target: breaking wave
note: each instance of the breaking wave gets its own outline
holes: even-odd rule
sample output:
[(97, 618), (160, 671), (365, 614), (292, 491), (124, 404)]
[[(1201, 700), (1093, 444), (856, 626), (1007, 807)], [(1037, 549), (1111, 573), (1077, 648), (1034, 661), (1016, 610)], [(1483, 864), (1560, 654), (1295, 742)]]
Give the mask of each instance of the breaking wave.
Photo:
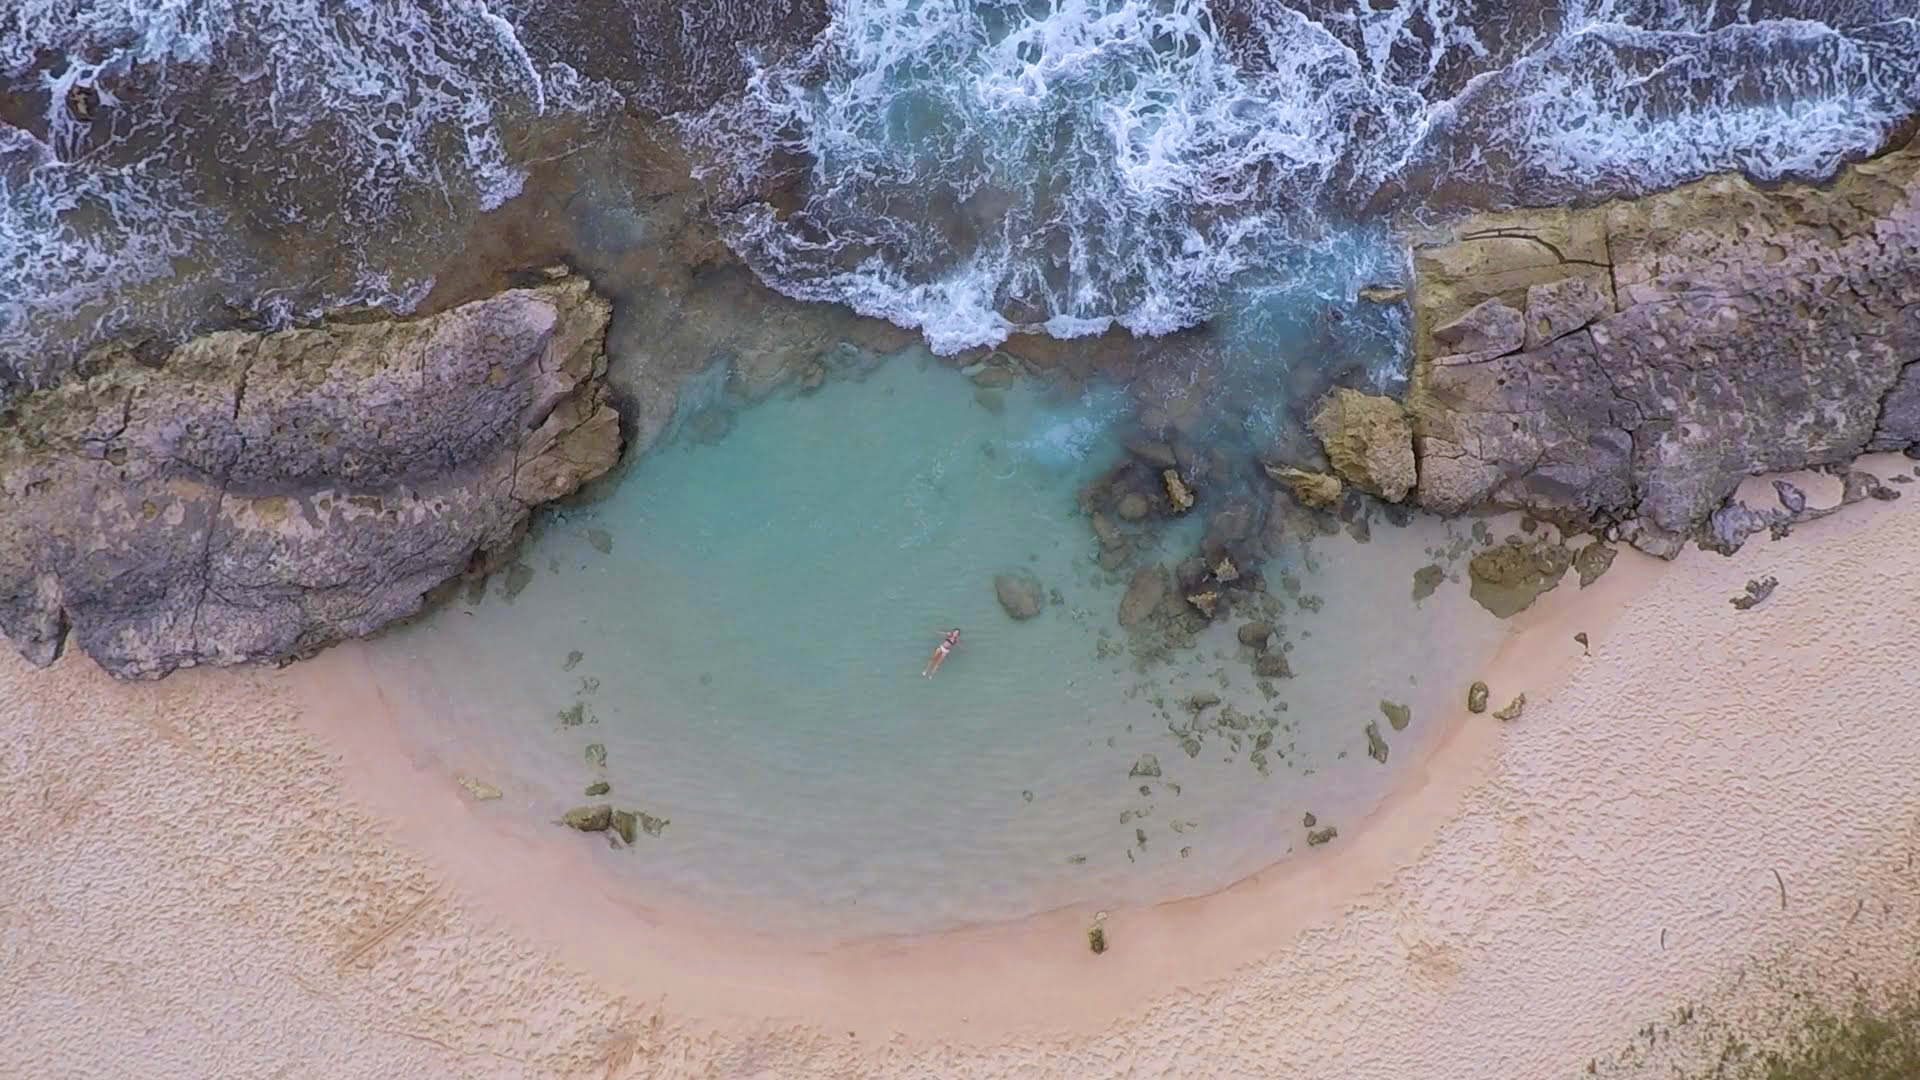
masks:
[(1729, 168), (1765, 179), (1820, 176), (1877, 145), (1920, 104), (1920, 27), (1890, 4), (1828, 2), (1756, 4), (1584, 3), (1512, 14), (1493, 2), (1398, 0), (1318, 12), (1311, 4), (1185, 0), (838, 0), (830, 24), (806, 53), (755, 71), (742, 94), (681, 120), (724, 207), (730, 244), (773, 286), (797, 298), (838, 302), (922, 331), (938, 352), (996, 343), (1016, 331), (1072, 336), (1118, 327), (1158, 335), (1205, 320), (1250, 279), (1266, 276), (1326, 222), (1366, 212), (1371, 198), (1391, 186), (1416, 197), (1471, 185), (1480, 204), (1553, 200), (1642, 192)]

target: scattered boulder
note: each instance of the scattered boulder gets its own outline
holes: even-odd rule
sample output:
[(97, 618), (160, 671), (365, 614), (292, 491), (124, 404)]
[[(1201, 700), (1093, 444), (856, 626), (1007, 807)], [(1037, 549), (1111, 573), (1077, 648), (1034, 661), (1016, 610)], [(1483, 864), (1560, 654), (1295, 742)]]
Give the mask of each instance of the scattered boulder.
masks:
[(1769, 575), (1762, 578), (1749, 580), (1745, 587), (1745, 595), (1733, 598), (1730, 602), (1733, 607), (1743, 611), (1752, 609), (1770, 597), (1778, 585), (1777, 578)]
[(1175, 513), (1181, 513), (1191, 509), (1195, 501), (1194, 496), (1176, 468), (1169, 468), (1163, 471), (1162, 476), (1169, 504)]
[(1103, 954), (1107, 948), (1107, 943), (1104, 926), (1096, 924), (1088, 929), (1088, 941), (1091, 952), (1097, 955)]
[(631, 845), (635, 841), (637, 834), (638, 815), (634, 812), (629, 810), (616, 810), (611, 814), (610, 827), (621, 839), (624, 843)]
[(1240, 643), (1259, 652), (1265, 652), (1275, 629), (1271, 623), (1260, 621), (1245, 623), (1237, 629), (1237, 638)]
[(1467, 697), (1467, 707), (1472, 714), (1481, 714), (1485, 712), (1489, 701), (1490, 689), (1484, 681), (1476, 681), (1470, 686)]
[(995, 575), (994, 583), (996, 598), (1008, 616), (1018, 622), (1036, 617), (1043, 609), (1046, 601), (1046, 589), (1035, 576), (1023, 569)]
[(607, 760), (607, 753), (603, 744), (594, 743), (586, 746), (584, 750), (584, 756), (587, 763), (595, 767), (604, 767)]
[(1414, 486), (1416, 475), (1411, 426), (1401, 405), (1393, 399), (1338, 387), (1325, 398), (1310, 423), (1336, 473), (1360, 489), (1391, 502), (1401, 501)]
[(1492, 715), (1496, 719), (1503, 721), (1513, 721), (1519, 719), (1523, 713), (1527, 699), (1525, 694), (1521, 693), (1511, 700), (1507, 706), (1495, 711)]
[(1383, 764), (1388, 760), (1389, 752), (1389, 746), (1377, 730), (1377, 723), (1369, 721), (1365, 726), (1364, 730), (1368, 745), (1367, 750), (1368, 756)]
[(1253, 666), (1254, 674), (1260, 678), (1291, 678), (1293, 674), (1289, 664), (1283, 653), (1276, 651), (1267, 651), (1256, 657)]
[(584, 794), (589, 797), (595, 797), (607, 795), (610, 791), (610, 783), (602, 778), (591, 783), (584, 789)]
[(1321, 846), (1336, 838), (1338, 834), (1336, 826), (1328, 826), (1323, 828), (1309, 832), (1306, 839), (1309, 846)]
[(1221, 703), (1219, 695), (1209, 692), (1201, 691), (1191, 694), (1184, 702), (1184, 707), (1190, 712), (1197, 714)]
[(1411, 712), (1408, 706), (1388, 701), (1382, 700), (1379, 704), (1381, 711), (1390, 724), (1391, 728), (1397, 732), (1405, 729), (1410, 722)]
[(1303, 814), (1302, 824), (1304, 828), (1311, 829), (1317, 825), (1317, 817), (1310, 811)]

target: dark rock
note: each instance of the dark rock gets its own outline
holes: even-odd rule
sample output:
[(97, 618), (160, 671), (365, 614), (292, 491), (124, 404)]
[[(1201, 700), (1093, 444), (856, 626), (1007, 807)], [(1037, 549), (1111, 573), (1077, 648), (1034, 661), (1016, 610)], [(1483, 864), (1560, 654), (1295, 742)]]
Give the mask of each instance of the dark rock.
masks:
[(1321, 846), (1336, 838), (1338, 834), (1336, 826), (1328, 826), (1321, 829), (1310, 831), (1307, 836), (1307, 842), (1309, 846)]
[[(1920, 320), (1920, 145), (1851, 166), (1824, 189), (1787, 185), (1763, 190), (1739, 178), (1714, 177), (1667, 192), (1580, 209), (1524, 210), (1476, 216), (1455, 226), (1456, 241), (1415, 251), (1415, 372), (1407, 400), (1418, 435), (1420, 504), (1443, 513), (1492, 506), (1531, 509), (1554, 521), (1583, 525), (1619, 523), (1621, 536), (1650, 553), (1670, 557), (1707, 526), (1745, 477), (1851, 460), (1865, 450), (1905, 448), (1920, 431), (1920, 373), (1908, 374)], [(1511, 346), (1510, 315), (1490, 321), (1486, 304), (1550, 295), (1589, 299), (1556, 312), (1521, 351), (1499, 356), (1473, 346)], [(1715, 524), (1714, 545), (1735, 546), (1755, 521), (1730, 515)], [(1584, 328), (1547, 339), (1591, 309), (1599, 312)], [(1446, 335), (1422, 327), (1450, 328), (1476, 309), (1480, 314)]]
[(638, 816), (634, 811), (626, 810), (615, 810), (611, 815), (610, 826), (619, 836), (624, 843), (630, 845), (634, 843), (637, 837)]
[(1378, 705), (1394, 731), (1404, 730), (1409, 724), (1411, 715), (1409, 706), (1383, 700)]
[(1476, 714), (1481, 714), (1485, 712), (1489, 701), (1490, 689), (1484, 681), (1476, 681), (1470, 686), (1467, 697), (1467, 706), (1470, 712)]
[(109, 672), (122, 677), (160, 677), (182, 666), (287, 660), (417, 613), (430, 591), (471, 568), (491, 572), (511, 553), (534, 506), (570, 492), (614, 463), (620, 448), (619, 417), (605, 402), (603, 341), (609, 307), (581, 279), (497, 294), (426, 318), (332, 324), (267, 334), (225, 330), (180, 344), (156, 367), (109, 360), (92, 377), (21, 395), (0, 439), (0, 626), (31, 661), (51, 662), (68, 633)]
[(1775, 479), (1772, 484), (1782, 507), (1791, 513), (1798, 514), (1806, 510), (1806, 498), (1803, 492), (1796, 486), (1786, 481)]
[(1580, 587), (1589, 587), (1609, 570), (1617, 555), (1616, 549), (1597, 539), (1580, 548), (1574, 555), (1572, 565), (1578, 576)]
[(994, 584), (996, 598), (1007, 615), (1016, 620), (1026, 620), (1037, 616), (1044, 608), (1046, 601), (1045, 588), (1035, 576), (1023, 569), (995, 575)]
[(568, 827), (585, 832), (594, 832), (606, 830), (612, 823), (612, 808), (604, 803), (595, 805), (576, 807), (567, 811), (563, 816), (562, 822)]
[(1315, 815), (1309, 811), (1303, 814), (1302, 824), (1304, 828), (1311, 829), (1317, 825), (1317, 819)]
[(1427, 565), (1416, 570), (1413, 575), (1412, 600), (1417, 603), (1431, 596), (1445, 580), (1445, 572), (1443, 567), (1437, 563)]
[(1267, 651), (1258, 656), (1253, 663), (1254, 674), (1260, 678), (1291, 678), (1293, 674), (1284, 654), (1276, 651)]
[(1157, 563), (1137, 568), (1119, 605), (1118, 620), (1122, 628), (1133, 629), (1144, 625), (1171, 590), (1165, 567)]

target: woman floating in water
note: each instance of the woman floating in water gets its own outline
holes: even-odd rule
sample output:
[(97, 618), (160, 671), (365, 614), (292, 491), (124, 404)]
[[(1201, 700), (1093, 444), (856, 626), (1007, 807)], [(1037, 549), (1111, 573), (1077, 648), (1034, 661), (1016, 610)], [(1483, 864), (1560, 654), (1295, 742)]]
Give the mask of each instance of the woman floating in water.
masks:
[(923, 676), (930, 679), (943, 663), (948, 654), (958, 643), (961, 632), (959, 628), (954, 628), (945, 634), (941, 642), (932, 653), (923, 671)]

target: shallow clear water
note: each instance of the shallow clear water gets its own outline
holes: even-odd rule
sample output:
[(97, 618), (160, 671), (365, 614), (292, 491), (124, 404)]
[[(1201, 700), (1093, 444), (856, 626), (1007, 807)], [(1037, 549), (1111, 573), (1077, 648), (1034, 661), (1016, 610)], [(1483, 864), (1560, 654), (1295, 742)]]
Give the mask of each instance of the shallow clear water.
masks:
[[(371, 650), (384, 679), (413, 699), (447, 769), (476, 769), (509, 793), (502, 810), (533, 822), (559, 816), (601, 774), (612, 783), (612, 802), (672, 819), (660, 835), (603, 857), (641, 893), (798, 931), (842, 935), (922, 931), (1027, 914), (1070, 902), (1139, 903), (1216, 888), (1304, 845), (1303, 812), (1348, 828), (1419, 749), (1499, 625), (1453, 590), (1413, 606), (1410, 576), (1448, 536), (1446, 524), (1373, 525), (1371, 543), (1326, 537), (1269, 571), (1296, 675), (1260, 692), (1229, 618), (1173, 663), (1138, 671), (1115, 616), (1123, 585), (1094, 565), (1095, 541), (1074, 507), (1075, 490), (1121, 454), (1109, 427), (1130, 405), (1113, 387), (1064, 397), (1026, 385), (1005, 390), (999, 412), (980, 405), (967, 378), (910, 350), (865, 377), (745, 410), (716, 444), (680, 440), (643, 461), (605, 502), (552, 517), (522, 558), (535, 575), (509, 602), (501, 575), (485, 599), (387, 637)], [(1167, 725), (1191, 720), (1179, 702), (1198, 690), (1275, 724), (1265, 775), (1252, 762), (1260, 729), (1208, 732), (1191, 759)], [(1025, 569), (1058, 595), (1036, 619), (1016, 623), (999, 607), (993, 577)], [(932, 681), (919, 672), (946, 627), (962, 627), (964, 643)], [(1393, 744), (1389, 767), (1367, 758), (1364, 725), (1372, 720)], [(1415, 722), (1392, 733), (1377, 707), (1382, 697), (1413, 706)], [(1185, 555), (1199, 521), (1168, 532), (1168, 555)], [(1143, 753), (1155, 755), (1161, 777), (1131, 776)], [(589, 743), (605, 746), (605, 772), (587, 763)], [(601, 843), (557, 831), (558, 842)]]

